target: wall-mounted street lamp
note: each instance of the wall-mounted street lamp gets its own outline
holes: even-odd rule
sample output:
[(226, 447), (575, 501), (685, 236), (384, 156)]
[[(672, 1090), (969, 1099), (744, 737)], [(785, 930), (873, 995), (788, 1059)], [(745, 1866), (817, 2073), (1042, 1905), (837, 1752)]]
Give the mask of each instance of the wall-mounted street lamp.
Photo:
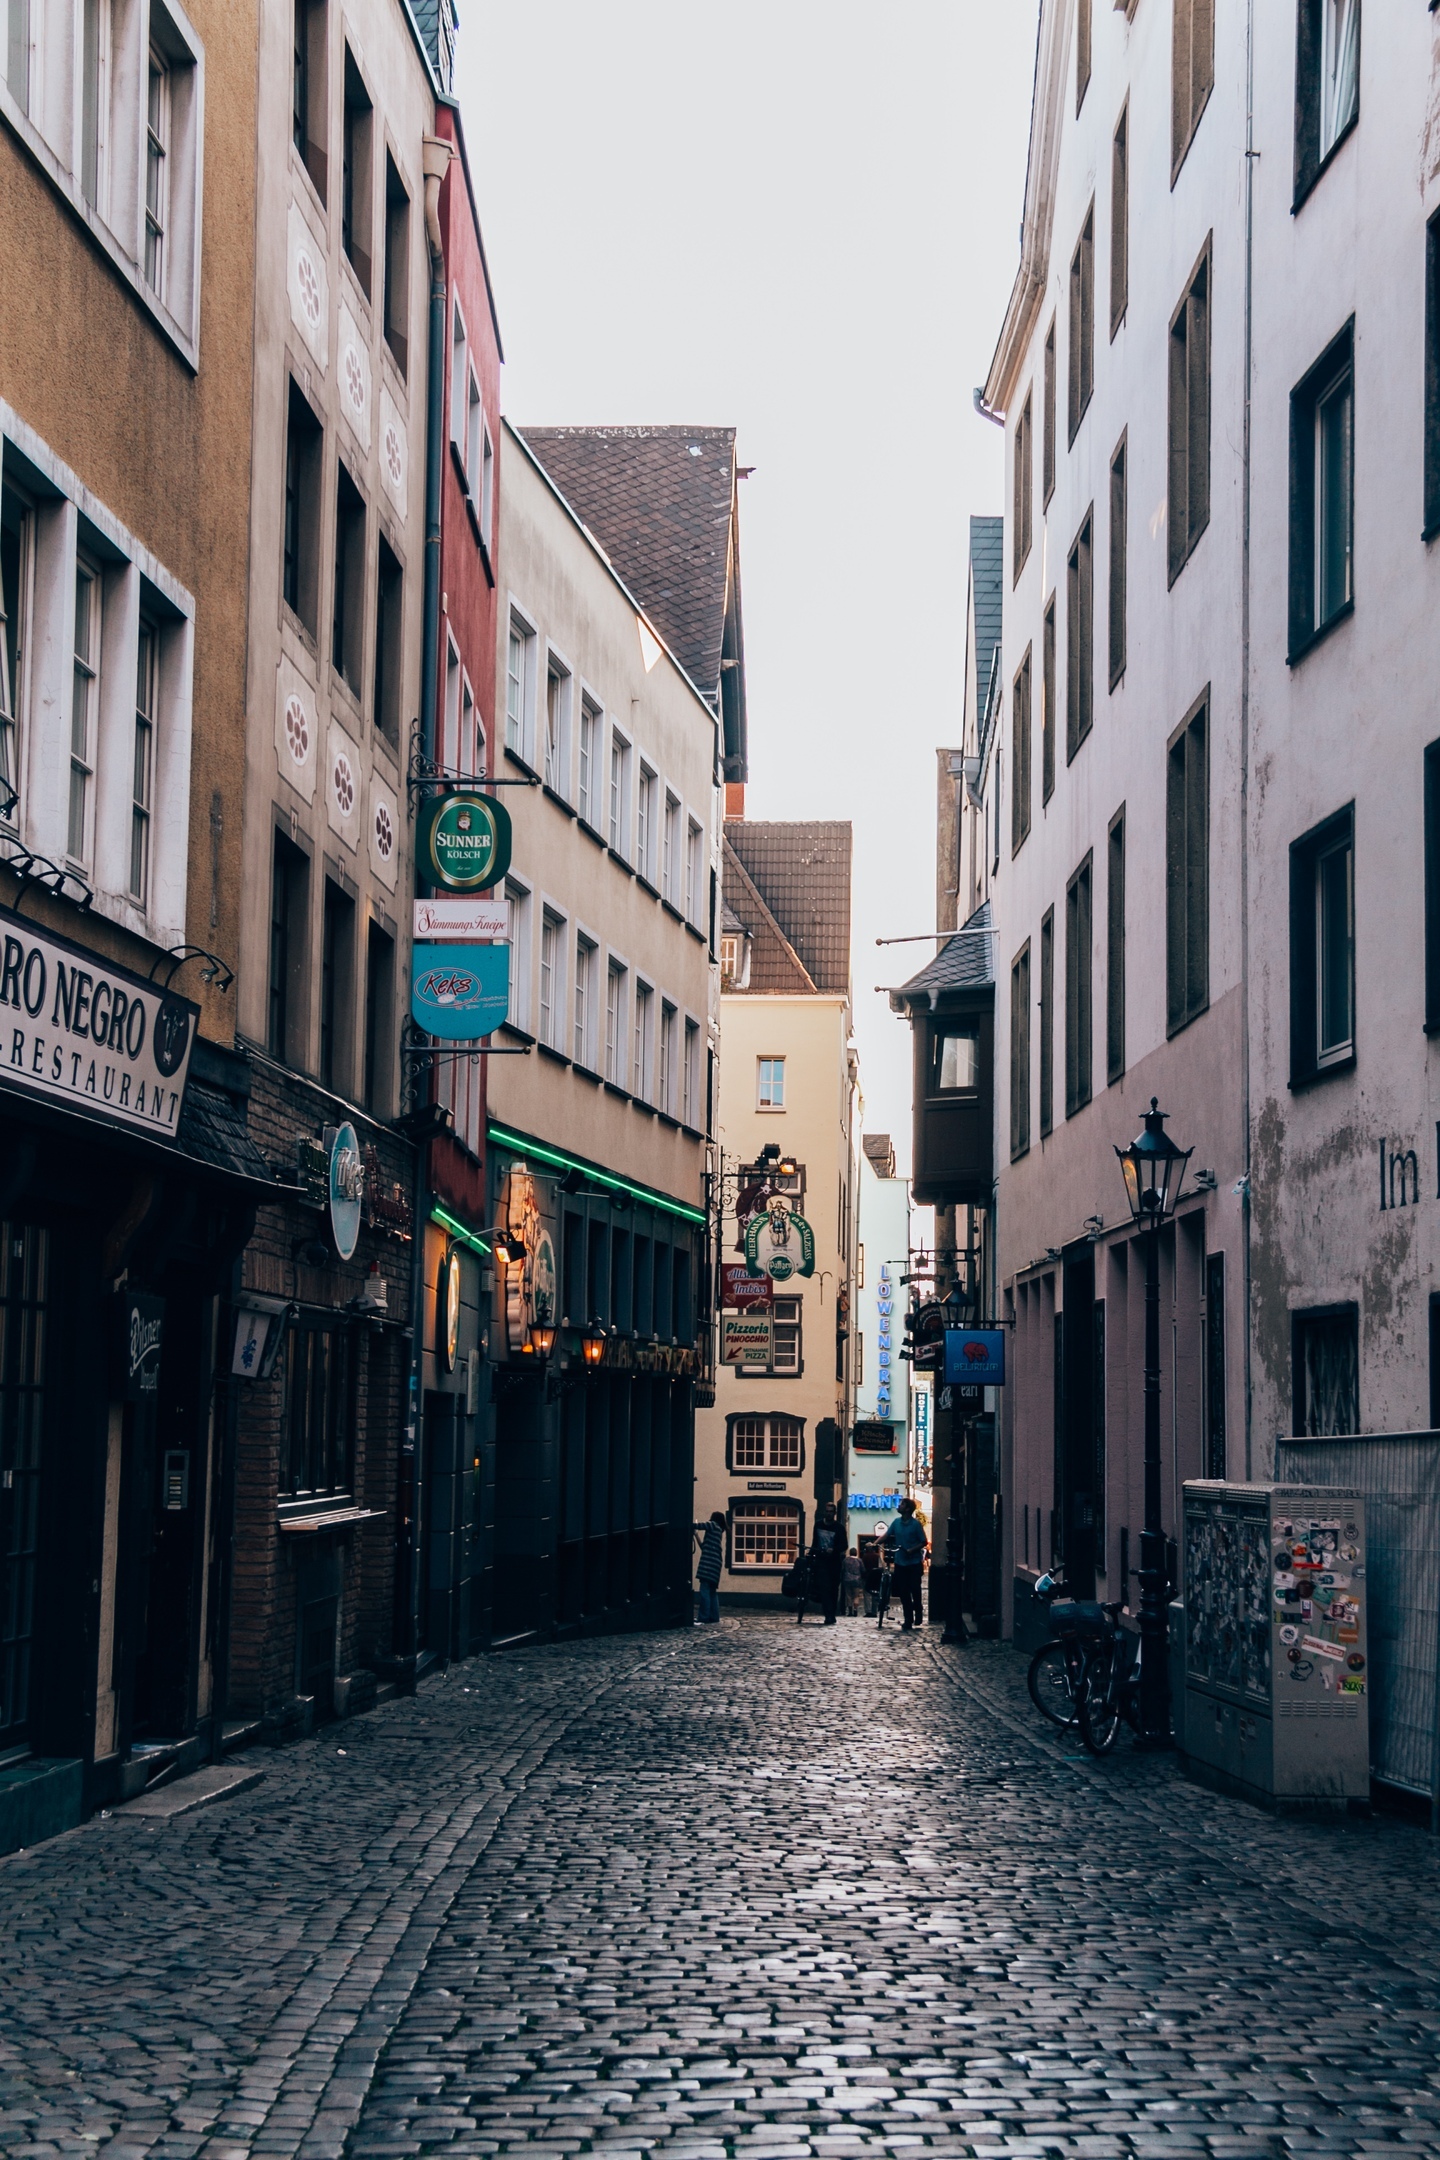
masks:
[(531, 1323), (528, 1329), (527, 1351), (541, 1364), (548, 1362), (553, 1351), (557, 1330), (553, 1321), (537, 1321)]
[(581, 1331), (581, 1349), (585, 1367), (594, 1370), (602, 1364), (607, 1339), (605, 1325), (597, 1319), (589, 1322)]
[(1170, 1722), (1166, 1596), (1167, 1589), (1161, 1495), (1160, 1339), (1158, 1246), (1160, 1229), (1173, 1215), (1192, 1150), (1181, 1150), (1165, 1131), (1165, 1118), (1154, 1096), (1141, 1133), (1125, 1149), (1116, 1148), (1133, 1220), (1140, 1232), (1145, 1261), (1144, 1428), (1144, 1524), (1141, 1540), (1141, 1604), (1140, 1745), (1154, 1748), (1169, 1746)]

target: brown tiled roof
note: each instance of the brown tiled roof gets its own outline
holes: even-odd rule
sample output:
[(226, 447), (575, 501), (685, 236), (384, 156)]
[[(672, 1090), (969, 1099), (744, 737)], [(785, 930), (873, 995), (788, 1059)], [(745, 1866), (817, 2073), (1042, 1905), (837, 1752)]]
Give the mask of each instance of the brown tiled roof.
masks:
[(819, 993), (845, 996), (849, 994), (852, 827), (848, 821), (774, 822), (726, 819), (724, 835)]
[(745, 989), (749, 994), (816, 994), (816, 985), (727, 838), (723, 844), (722, 887), (725, 914), (733, 914), (750, 939), (750, 963)]
[(689, 676), (713, 706), (718, 703), (732, 535), (735, 473), (735, 429), (726, 427), (631, 426), (627, 427), (526, 427), (518, 429), (573, 510), (590, 529)]

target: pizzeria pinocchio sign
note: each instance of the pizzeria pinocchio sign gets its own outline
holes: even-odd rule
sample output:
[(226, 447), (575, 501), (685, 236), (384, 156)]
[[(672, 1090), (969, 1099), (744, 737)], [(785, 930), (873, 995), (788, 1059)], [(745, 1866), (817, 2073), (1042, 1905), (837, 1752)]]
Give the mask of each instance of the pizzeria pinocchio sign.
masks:
[(512, 829), (509, 814), (497, 800), (475, 793), (455, 793), (436, 797), (426, 804), (421, 820), (417, 864), (420, 877), (448, 891), (476, 892), (502, 880), (511, 860)]
[(85, 1113), (172, 1142), (176, 1136), (198, 1013), (197, 1006), (103, 961), (99, 955), (12, 918), (0, 917), (0, 1084), (68, 1105)]

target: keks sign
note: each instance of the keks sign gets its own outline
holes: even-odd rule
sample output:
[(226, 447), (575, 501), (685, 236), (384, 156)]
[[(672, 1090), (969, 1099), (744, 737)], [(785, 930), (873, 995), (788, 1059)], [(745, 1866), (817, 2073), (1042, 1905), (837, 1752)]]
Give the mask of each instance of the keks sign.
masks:
[(98, 955), (10, 916), (0, 920), (0, 1084), (66, 1103), (84, 1113), (173, 1141), (177, 1130), (198, 1012), (197, 1006), (101, 960)]

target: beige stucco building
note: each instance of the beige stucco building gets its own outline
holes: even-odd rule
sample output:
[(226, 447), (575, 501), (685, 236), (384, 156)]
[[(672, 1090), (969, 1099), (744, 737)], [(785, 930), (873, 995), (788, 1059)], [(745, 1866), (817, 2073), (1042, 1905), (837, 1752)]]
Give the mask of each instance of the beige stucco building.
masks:
[[(731, 817), (725, 827), (718, 1189), (721, 1349), (715, 1406), (697, 1420), (695, 1514), (698, 1522), (720, 1507), (728, 1518), (721, 1595), (777, 1598), (784, 1568), (811, 1536), (818, 1505), (844, 1501), (846, 1453), (855, 1394), (850, 1335), (856, 1257), (859, 1126), (858, 1069), (852, 1044), (849, 965), (850, 827), (846, 824), (761, 823)], [(744, 1294), (724, 1269), (745, 1270), (744, 1225), (773, 1195), (810, 1225), (814, 1242), (812, 1274), (793, 1273), (773, 1284), (769, 1356), (744, 1362), (745, 1343), (733, 1343), (726, 1362), (727, 1324)]]

